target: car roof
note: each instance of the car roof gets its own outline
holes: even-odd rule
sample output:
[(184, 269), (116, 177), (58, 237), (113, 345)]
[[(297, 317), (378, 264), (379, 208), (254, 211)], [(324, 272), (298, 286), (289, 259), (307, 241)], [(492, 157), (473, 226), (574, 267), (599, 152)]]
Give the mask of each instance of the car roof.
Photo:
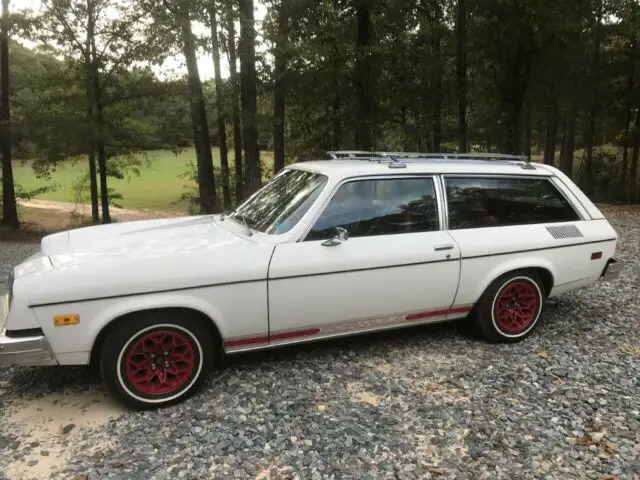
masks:
[(403, 158), (394, 160), (383, 158), (361, 159), (342, 158), (340, 159), (318, 160), (299, 162), (289, 165), (288, 168), (302, 169), (331, 176), (346, 177), (367, 175), (438, 174), (472, 174), (534, 176), (551, 176), (552, 172), (539, 163), (530, 163), (524, 161), (438, 158)]

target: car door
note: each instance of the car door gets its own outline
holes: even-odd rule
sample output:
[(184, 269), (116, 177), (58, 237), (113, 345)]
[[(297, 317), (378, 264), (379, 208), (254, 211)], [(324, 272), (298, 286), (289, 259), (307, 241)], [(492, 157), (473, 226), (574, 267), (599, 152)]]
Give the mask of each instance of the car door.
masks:
[[(308, 232), (297, 242), (277, 245), (270, 264), (268, 282), (270, 338), (272, 343), (290, 341), (306, 337), (320, 337), (443, 319), (466, 314), (450, 310), (457, 288), (460, 270), (460, 250), (448, 233), (441, 229), (442, 217), (438, 199), (441, 193), (433, 176), (386, 176), (351, 179), (340, 184)], [(346, 235), (336, 235), (341, 228)]]

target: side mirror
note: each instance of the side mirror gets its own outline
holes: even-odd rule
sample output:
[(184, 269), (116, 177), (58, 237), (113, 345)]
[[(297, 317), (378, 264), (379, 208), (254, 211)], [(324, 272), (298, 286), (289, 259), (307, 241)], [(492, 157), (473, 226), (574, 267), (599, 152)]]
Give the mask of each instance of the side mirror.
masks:
[(335, 246), (340, 244), (348, 240), (348, 233), (346, 229), (341, 227), (335, 227), (336, 235), (329, 239), (321, 243), (324, 246)]

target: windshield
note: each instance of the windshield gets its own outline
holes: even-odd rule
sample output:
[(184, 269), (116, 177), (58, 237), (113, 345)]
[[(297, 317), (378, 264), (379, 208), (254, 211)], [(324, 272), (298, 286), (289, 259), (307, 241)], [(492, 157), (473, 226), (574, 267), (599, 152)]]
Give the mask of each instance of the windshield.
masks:
[(288, 169), (277, 175), (253, 196), (231, 213), (230, 217), (240, 223), (245, 224), (250, 228), (268, 234), (282, 234), (293, 228), (310, 207), (324, 188), (329, 179), (324, 175), (302, 170)]

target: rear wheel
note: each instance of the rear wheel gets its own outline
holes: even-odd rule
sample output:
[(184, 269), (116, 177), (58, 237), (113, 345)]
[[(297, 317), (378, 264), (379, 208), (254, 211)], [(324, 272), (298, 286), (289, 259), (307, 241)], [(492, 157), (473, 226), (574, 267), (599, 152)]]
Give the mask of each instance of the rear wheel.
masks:
[(498, 278), (488, 287), (475, 307), (472, 318), (475, 323), (476, 328), (486, 340), (495, 343), (513, 343), (521, 340), (530, 334), (538, 323), (544, 302), (544, 290), (543, 283), (535, 273), (528, 271), (518, 271), (505, 274)]
[(101, 371), (104, 381), (115, 396), (131, 408), (142, 409), (169, 405), (186, 399), (195, 392), (208, 372), (213, 362), (213, 343), (209, 333), (199, 318), (190, 315), (161, 312), (154, 312), (120, 325), (106, 337), (101, 353)]

